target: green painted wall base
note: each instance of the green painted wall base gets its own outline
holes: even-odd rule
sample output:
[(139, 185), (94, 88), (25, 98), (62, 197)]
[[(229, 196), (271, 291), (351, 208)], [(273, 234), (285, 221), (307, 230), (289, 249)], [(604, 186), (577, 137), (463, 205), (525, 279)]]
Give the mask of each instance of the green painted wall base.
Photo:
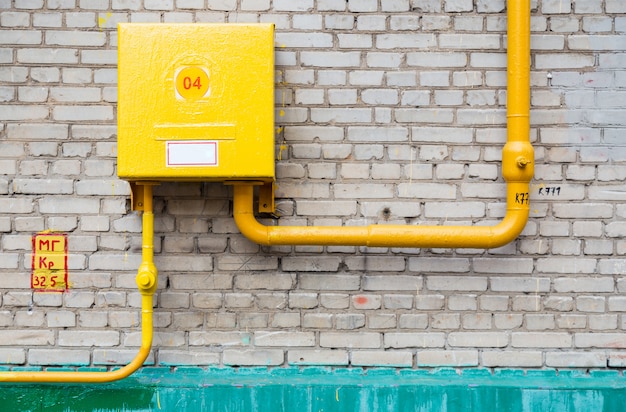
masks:
[(517, 412), (626, 411), (626, 378), (620, 372), (607, 370), (587, 373), (576, 371), (467, 370), (439, 369), (434, 371), (381, 369), (331, 369), (310, 367), (301, 369), (295, 368), (220, 368), (212, 369), (190, 368), (144, 368), (125, 380), (109, 384), (86, 385), (32, 384), (0, 384), (0, 410), (5, 411), (44, 411), (48, 412), (109, 411), (222, 411), (226, 412), (271, 411), (322, 412), (343, 411), (446, 411), (506, 411)]

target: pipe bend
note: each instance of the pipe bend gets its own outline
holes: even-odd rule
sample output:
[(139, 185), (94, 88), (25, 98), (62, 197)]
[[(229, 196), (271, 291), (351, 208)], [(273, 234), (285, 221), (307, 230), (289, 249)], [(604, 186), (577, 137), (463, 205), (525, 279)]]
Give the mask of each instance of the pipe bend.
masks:
[(233, 217), (237, 226), (243, 235), (250, 240), (255, 243), (268, 246), (272, 244), (270, 240), (269, 232), (269, 228), (258, 221), (253, 214), (253, 187), (243, 184), (233, 185), (234, 189), (233, 206)]
[(142, 220), (142, 263), (138, 271), (137, 282), (142, 299), (141, 308), (141, 345), (133, 360), (119, 369), (100, 372), (76, 371), (6, 371), (0, 372), (0, 382), (56, 383), (106, 383), (126, 378), (141, 367), (150, 354), (153, 337), (153, 297), (156, 290), (158, 273), (153, 260), (153, 253), (154, 223), (152, 209), (152, 188), (149, 184), (144, 187), (144, 212)]
[(399, 225), (372, 225), (360, 227), (330, 226), (313, 227), (301, 226), (266, 226), (257, 221), (253, 213), (253, 186), (249, 184), (239, 184), (235, 186), (233, 215), (236, 223), (242, 234), (255, 243), (266, 245), (347, 245), (376, 247), (439, 248), (483, 248), (487, 249), (502, 246), (514, 240), (524, 229), (529, 213), (528, 204), (515, 204), (515, 197), (528, 192), (528, 183), (511, 183), (509, 187), (509, 206), (504, 219), (494, 226), (421, 226)]
[(142, 302), (142, 343), (137, 353), (132, 361), (119, 369), (108, 371), (99, 372), (77, 371), (73, 372), (69, 371), (10, 371), (0, 372), (0, 382), (4, 383), (15, 382), (38, 383), (108, 383), (128, 377), (140, 367), (141, 367), (150, 354), (152, 343), (152, 297), (150, 296)]

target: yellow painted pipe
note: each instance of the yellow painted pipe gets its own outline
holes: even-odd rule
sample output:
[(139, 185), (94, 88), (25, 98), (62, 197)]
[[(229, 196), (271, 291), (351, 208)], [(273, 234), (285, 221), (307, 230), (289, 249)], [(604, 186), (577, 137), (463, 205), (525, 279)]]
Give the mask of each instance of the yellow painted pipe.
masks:
[(509, 243), (519, 235), (526, 225), (529, 213), (529, 184), (534, 172), (534, 151), (530, 141), (529, 111), (530, 107), (530, 0), (508, 0), (508, 48), (507, 141), (502, 152), (502, 175), (507, 184), (507, 213), (501, 222), (494, 226), (430, 226), (408, 225), (373, 225), (357, 227), (335, 226), (264, 226), (256, 220), (253, 213), (253, 187), (251, 183), (235, 183), (234, 188), (234, 219), (241, 232), (252, 241), (265, 245), (354, 245), (375, 247), (446, 248), (495, 248)]
[(141, 308), (142, 312), (141, 320), (142, 336), (141, 345), (138, 352), (133, 360), (125, 366), (117, 370), (99, 372), (77, 371), (6, 371), (0, 372), (0, 382), (19, 382), (40, 383), (44, 382), (83, 383), (100, 383), (109, 382), (125, 378), (141, 367), (150, 353), (153, 335), (153, 296), (157, 286), (157, 271), (153, 261), (154, 229), (154, 220), (152, 204), (152, 188), (151, 184), (145, 184), (143, 194), (143, 215), (142, 224), (143, 228), (142, 239), (142, 262), (138, 271), (137, 282), (142, 298)]

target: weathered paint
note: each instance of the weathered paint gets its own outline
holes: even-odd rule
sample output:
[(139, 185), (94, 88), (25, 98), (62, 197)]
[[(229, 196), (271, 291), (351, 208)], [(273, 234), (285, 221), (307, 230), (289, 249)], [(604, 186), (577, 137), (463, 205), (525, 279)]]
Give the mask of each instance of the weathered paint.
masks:
[(118, 176), (133, 181), (250, 180), (272, 182), (274, 178), (274, 24), (182, 24), (120, 23), (119, 27), (118, 72)]
[(522, 412), (619, 411), (626, 403), (626, 378), (617, 371), (604, 371), (587, 374), (582, 372), (545, 370), (524, 372), (519, 370), (465, 370), (440, 369), (434, 371), (414, 370), (373, 369), (281, 368), (270, 370), (263, 368), (182, 368), (172, 371), (168, 368), (145, 368), (125, 380), (109, 384), (85, 385), (37, 384), (0, 384), (0, 404), (4, 410), (19, 411), (58, 411), (68, 412), (91, 411), (229, 411), (313, 411), (317, 412), (350, 411), (501, 411)]

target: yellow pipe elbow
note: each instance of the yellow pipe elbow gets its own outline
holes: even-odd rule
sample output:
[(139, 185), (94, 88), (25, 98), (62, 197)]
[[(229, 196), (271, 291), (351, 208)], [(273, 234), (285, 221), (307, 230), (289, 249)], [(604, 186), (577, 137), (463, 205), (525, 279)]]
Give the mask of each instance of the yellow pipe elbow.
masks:
[(103, 383), (115, 381), (127, 377), (141, 367), (149, 355), (151, 350), (153, 337), (153, 296), (157, 286), (157, 271), (153, 261), (153, 243), (154, 233), (152, 203), (152, 187), (146, 183), (144, 190), (144, 213), (142, 219), (143, 232), (142, 237), (143, 246), (142, 253), (142, 263), (138, 271), (137, 284), (142, 295), (141, 312), (141, 345), (134, 359), (122, 368), (110, 371), (97, 372), (79, 371), (6, 371), (0, 372), (0, 382), (49, 383), (55, 382), (60, 383)]
[(433, 226), (377, 225), (357, 227), (331, 226), (327, 227), (289, 226), (264, 226), (255, 219), (253, 212), (253, 187), (251, 183), (238, 183), (234, 185), (234, 219), (242, 234), (254, 242), (265, 245), (350, 245), (375, 247), (446, 248), (495, 248), (511, 242), (524, 230), (529, 214), (529, 185), (534, 173), (534, 150), (530, 142), (530, 0), (508, 0), (508, 53), (507, 140), (502, 152), (502, 175), (507, 184), (507, 213), (501, 222), (494, 226)]
[(422, 226), (400, 225), (373, 225), (352, 227), (338, 226), (266, 226), (257, 221), (253, 213), (253, 186), (249, 184), (234, 184), (234, 219), (242, 234), (255, 243), (266, 245), (349, 245), (375, 247), (438, 248), (493, 248), (502, 246), (514, 240), (524, 229), (529, 213), (527, 203), (528, 183), (514, 183), (509, 185), (509, 197), (517, 198), (518, 204), (509, 206), (507, 213), (501, 222), (494, 226)]

